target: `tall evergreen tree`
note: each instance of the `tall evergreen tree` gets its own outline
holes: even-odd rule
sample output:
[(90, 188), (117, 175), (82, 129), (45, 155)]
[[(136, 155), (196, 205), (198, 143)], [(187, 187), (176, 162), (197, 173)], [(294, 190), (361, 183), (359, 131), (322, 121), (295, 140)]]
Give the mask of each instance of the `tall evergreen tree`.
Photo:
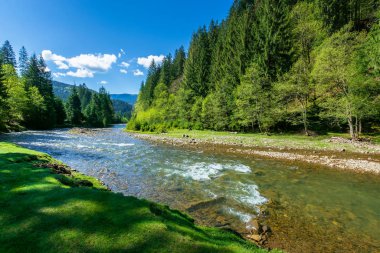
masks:
[(172, 81), (173, 81), (173, 74), (172, 57), (170, 53), (169, 55), (165, 57), (162, 63), (161, 68), (159, 83), (163, 83), (168, 86), (170, 86)]
[(203, 27), (196, 32), (193, 36), (185, 66), (184, 71), (184, 83), (187, 88), (190, 89), (197, 95), (204, 97), (206, 96), (209, 89), (210, 72), (211, 56), (208, 38), (207, 28)]
[(18, 69), (19, 67), (19, 73), (23, 76), (25, 75), (28, 69), (29, 61), (28, 54), (24, 46), (23, 45), (19, 52), (19, 64)]
[(289, 7), (286, 3), (286, 0), (263, 0), (258, 3), (256, 14), (256, 25), (254, 26), (256, 39), (255, 48), (256, 53), (254, 57), (258, 64), (273, 81), (280, 75), (288, 70), (291, 65), (291, 35), (288, 16), (289, 11)]
[(6, 131), (6, 122), (7, 118), (6, 116), (8, 108), (7, 97), (7, 92), (6, 87), (4, 83), (4, 73), (3, 75), (1, 60), (0, 62), (0, 132)]
[(0, 57), (3, 64), (9, 64), (16, 68), (16, 59), (15, 54), (13, 50), (13, 48), (8, 40), (6, 40), (0, 50)]
[(185, 50), (183, 46), (180, 47), (180, 48), (175, 51), (175, 53), (173, 61), (173, 79), (176, 79), (182, 76), (185, 63), (186, 59), (186, 55)]
[(66, 119), (66, 112), (65, 110), (63, 101), (59, 98), (56, 97), (54, 101), (55, 110), (56, 114), (56, 125), (61, 126), (63, 125)]
[(82, 123), (83, 117), (82, 112), (80, 99), (77, 92), (77, 88), (75, 87), (73, 87), (70, 95), (66, 104), (66, 109), (67, 119), (71, 124), (75, 125), (79, 125)]
[[(28, 118), (30, 127), (35, 128), (43, 129), (52, 128), (56, 122), (55, 115), (54, 100), (54, 96), (52, 86), (52, 82), (50, 72), (46, 71), (46, 65), (42, 58), (38, 59), (35, 54), (30, 59), (28, 69), (24, 75), (25, 87), (30, 99), (32, 93), (34, 97), (35, 96), (41, 96), (43, 106), (38, 109), (39, 113), (37, 117), (39, 120), (30, 116)], [(32, 88), (36, 88), (38, 91), (38, 95), (33, 89), (33, 93), (29, 92)]]

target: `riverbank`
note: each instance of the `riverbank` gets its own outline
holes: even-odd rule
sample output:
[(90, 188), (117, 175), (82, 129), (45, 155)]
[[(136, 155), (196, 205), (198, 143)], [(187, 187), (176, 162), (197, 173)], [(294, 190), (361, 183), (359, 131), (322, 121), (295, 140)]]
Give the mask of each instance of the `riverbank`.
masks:
[(219, 229), (196, 226), (191, 218), (179, 212), (151, 202), (110, 192), (101, 182), (91, 177), (85, 176), (73, 170), (45, 154), (13, 145), (8, 143), (0, 142), (0, 252), (7, 252), (147, 252), (266, 252), (249, 242), (230, 232)]
[(353, 141), (349, 139), (344, 135), (305, 136), (301, 135), (275, 135), (269, 136), (261, 134), (243, 134), (227, 132), (177, 130), (173, 130), (163, 134), (132, 132), (127, 132), (134, 137), (158, 143), (162, 143), (170, 145), (186, 147), (213, 151), (218, 150), (229, 153), (242, 155), (268, 158), (282, 160), (290, 162), (303, 162), (338, 169), (348, 170), (360, 173), (367, 173), (380, 174), (380, 145), (374, 143), (368, 140), (358, 141)]

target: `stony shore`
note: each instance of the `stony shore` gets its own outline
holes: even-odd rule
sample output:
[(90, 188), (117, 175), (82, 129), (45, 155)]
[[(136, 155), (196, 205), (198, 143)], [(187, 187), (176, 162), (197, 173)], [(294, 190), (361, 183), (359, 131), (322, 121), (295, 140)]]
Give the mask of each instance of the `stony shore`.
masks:
[[(298, 148), (272, 144), (268, 145), (250, 143), (244, 143), (240, 137), (223, 136), (221, 135), (210, 138), (199, 138), (188, 135), (184, 135), (181, 137), (175, 137), (164, 134), (146, 134), (142, 133), (128, 132), (131, 136), (156, 143), (209, 151), (225, 152), (233, 154), (256, 157), (268, 158), (292, 162), (296, 163), (300, 162), (323, 166), (336, 169), (347, 170), (359, 173), (365, 173), (380, 174), (380, 146), (366, 142), (355, 142), (342, 138), (332, 138), (326, 141), (335, 144), (333, 149), (318, 149), (302, 147)], [(350, 150), (346, 150), (348, 146)], [(356, 149), (356, 151), (351, 150)]]

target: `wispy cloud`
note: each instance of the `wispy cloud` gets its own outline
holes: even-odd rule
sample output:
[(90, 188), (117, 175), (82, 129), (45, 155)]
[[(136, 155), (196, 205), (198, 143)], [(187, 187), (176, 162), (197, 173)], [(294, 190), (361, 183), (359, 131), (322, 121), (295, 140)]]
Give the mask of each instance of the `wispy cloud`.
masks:
[(143, 72), (138, 69), (136, 69), (135, 71), (134, 69), (133, 75), (136, 76), (142, 76), (145, 74)]
[(63, 77), (67, 75), (64, 73), (56, 72), (52, 74), (54, 75), (53, 76), (57, 78)]
[(87, 69), (77, 69), (76, 72), (70, 71), (66, 73), (69, 76), (81, 78), (90, 78), (94, 77), (94, 72), (91, 71)]
[(121, 64), (119, 66), (127, 68), (130, 66), (130, 63), (124, 62), (125, 61), (121, 62)]
[(120, 69), (120, 73), (127, 74), (128, 72), (128, 71), (124, 69)]
[(103, 80), (103, 81), (100, 82), (100, 84), (104, 85), (108, 84), (108, 82)]
[(126, 55), (125, 51), (122, 49), (120, 49), (120, 52), (118, 54), (118, 58), (121, 58), (123, 56), (121, 55)]

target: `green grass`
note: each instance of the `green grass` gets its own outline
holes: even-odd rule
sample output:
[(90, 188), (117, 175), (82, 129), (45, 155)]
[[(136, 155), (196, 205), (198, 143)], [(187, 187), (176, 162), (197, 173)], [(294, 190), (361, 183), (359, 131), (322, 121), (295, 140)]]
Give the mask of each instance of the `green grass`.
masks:
[[(349, 138), (349, 134), (337, 133), (328, 133), (323, 135), (313, 136), (307, 136), (300, 134), (273, 134), (269, 136), (265, 134), (255, 133), (236, 133), (205, 130), (197, 130), (173, 129), (164, 134), (166, 137), (177, 138), (181, 138), (185, 135), (189, 135), (189, 137), (199, 140), (214, 142), (221, 142), (225, 144), (240, 144), (250, 146), (273, 148), (286, 148), (297, 149), (320, 150), (328, 150), (337, 151), (343, 149), (353, 152), (379, 151), (380, 146), (360, 146), (349, 143), (335, 143), (327, 141), (332, 137), (338, 137)], [(367, 135), (362, 137), (370, 138), (374, 144), (380, 144), (380, 135)], [(135, 132), (146, 134), (158, 135), (157, 133), (147, 132)]]
[(35, 162), (57, 162), (45, 154), (19, 147), (12, 144), (0, 142), (0, 252), (127, 252), (257, 252), (266, 252), (230, 232), (214, 228), (207, 228), (194, 225), (192, 219), (181, 213), (151, 202), (110, 192), (95, 179), (75, 173), (73, 178), (65, 178), (69, 180), (85, 179), (93, 182), (94, 187), (73, 187), (61, 184), (63, 175), (53, 174), (50, 169), (33, 166)]

